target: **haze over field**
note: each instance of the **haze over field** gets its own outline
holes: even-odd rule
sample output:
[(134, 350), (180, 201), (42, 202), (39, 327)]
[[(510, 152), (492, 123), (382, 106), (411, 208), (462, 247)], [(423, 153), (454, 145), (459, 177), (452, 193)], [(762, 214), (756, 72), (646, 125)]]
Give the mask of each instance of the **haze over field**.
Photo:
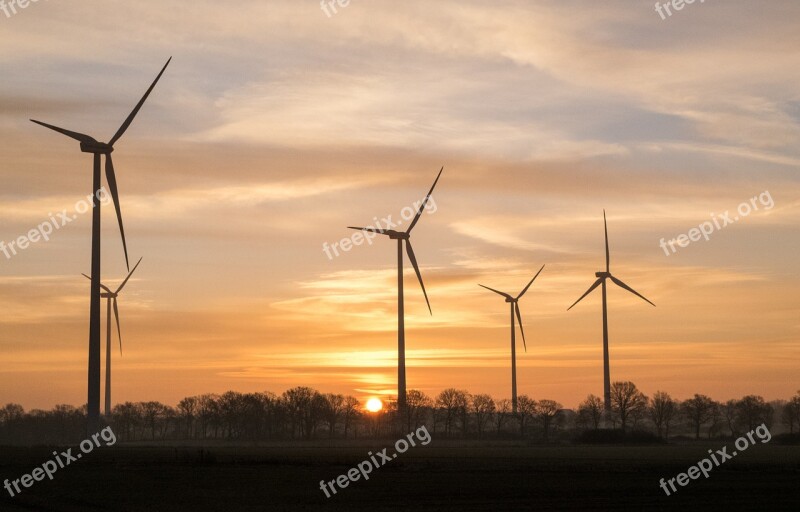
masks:
[[(431, 318), (410, 267), (405, 277), (408, 386), (432, 395), (449, 386), (509, 397), (508, 317), (505, 306), (476, 284), (518, 291), (544, 263), (547, 267), (521, 302), (529, 352), (517, 354), (519, 393), (575, 405), (589, 393), (602, 393), (602, 343), (599, 293), (566, 312), (604, 266), (602, 210), (607, 209), (613, 272), (659, 306), (655, 309), (619, 289), (609, 289), (612, 380), (632, 380), (647, 394), (663, 388), (679, 399), (700, 392), (722, 401), (748, 394), (787, 399), (797, 391), (798, 325), (800, 156), (800, 4), (789, 0), (705, 2), (662, 21), (650, 2), (455, 1), (355, 2), (329, 18), (315, 1), (195, 2), (166, 7), (163, 2), (82, 1), (38, 2), (10, 18), (0, 15), (3, 80), (0, 103), (0, 240), (8, 243), (83, 199), (91, 189), (90, 157), (79, 153), (74, 144), (27, 121), (31, 117), (109, 138), (169, 56), (175, 59), (114, 155), (131, 261), (145, 258), (120, 299), (125, 355), (114, 354), (114, 401), (158, 400), (170, 404), (187, 395), (223, 391), (280, 391), (300, 384), (363, 398), (396, 393), (396, 286), (394, 246), (381, 238), (329, 259), (322, 247), (353, 235), (345, 226), (370, 224), (422, 199), (441, 165), (446, 167), (434, 196), (436, 208), (414, 230), (414, 245), (434, 312)], [(9, 259), (0, 252), (0, 404), (15, 401), (28, 408), (85, 403), (88, 284), (91, 215), (84, 215)], [(767, 191), (773, 203), (668, 256), (659, 245)], [(116, 284), (126, 273), (113, 207), (103, 210), (103, 283)]]

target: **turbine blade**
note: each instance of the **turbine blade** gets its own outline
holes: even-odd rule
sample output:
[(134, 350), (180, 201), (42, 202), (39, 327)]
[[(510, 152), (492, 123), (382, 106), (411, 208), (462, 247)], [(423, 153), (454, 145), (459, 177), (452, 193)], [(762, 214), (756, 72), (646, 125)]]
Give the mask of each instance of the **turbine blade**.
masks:
[(500, 295), (511, 300), (513, 300), (513, 299), (510, 295), (492, 288), (480, 284), (478, 285), (484, 288)]
[(610, 256), (608, 236), (607, 222), (606, 217), (606, 213), (604, 209), (604, 216), (605, 238), (606, 260), (606, 272), (610, 272)]
[(440, 170), (438, 175), (425, 199), (422, 203), (417, 212), (412, 222), (406, 232), (406, 233), (410, 233), (416, 224), (419, 220), (426, 205), (443, 171), (443, 166)]
[(143, 258), (140, 257), (140, 258), (134, 267), (129, 273), (125, 279), (120, 285), (117, 289), (115, 293), (119, 294), (123, 288), (126, 284), (141, 262)]
[(354, 227), (348, 226), (348, 229), (351, 229), (361, 231), (367, 231), (382, 234), (388, 234), (386, 230), (382, 229), (371, 228), (363, 227)]
[(614, 283), (630, 292), (634, 294), (655, 307), (655, 304), (646, 298), (618, 279), (611, 275), (610, 278)]
[(120, 324), (119, 317), (119, 313), (117, 303), (117, 299), (118, 298), (114, 297), (113, 302), (113, 307), (118, 333), (119, 341), (120, 355), (122, 355), (122, 344)]
[(126, 240), (124, 230), (119, 201), (119, 197), (114, 169), (111, 154), (106, 154), (106, 176), (115, 208), (119, 226), (122, 240), (126, 263), (126, 268), (130, 271), (129, 263)]
[(514, 301), (514, 304), (516, 315), (520, 328), (521, 333), (522, 335), (525, 352), (527, 352), (527, 348), (526, 343), (521, 315), (518, 303)]
[(418, 265), (413, 249), (409, 240), (406, 240), (406, 251), (409, 258), (411, 262), (417, 276), (423, 292), (430, 313), (432, 316), (432, 311)]
[(602, 283), (603, 279), (602, 277), (597, 279), (593, 285), (571, 306), (568, 309), (568, 311), (574, 307), (576, 305), (588, 295)]
[(154, 88), (165, 71), (170, 62), (172, 57), (171, 56), (154, 81), (136, 106), (108, 144), (112, 147), (115, 142), (120, 139), (132, 122)]
[(545, 265), (544, 264), (533, 278), (517, 297), (517, 299), (521, 298), (528, 290), (538, 276), (542, 271), (544, 269)]
[[(113, 293), (111, 290), (101, 283), (100, 282), (100, 287), (104, 290), (109, 293)], [(80, 274), (85, 277), (89, 280), (91, 281), (91, 277), (85, 274)]]
[(85, 143), (96, 143), (97, 141), (90, 136), (61, 128), (42, 122), (30, 118), (30, 121), (60, 133), (80, 142)]

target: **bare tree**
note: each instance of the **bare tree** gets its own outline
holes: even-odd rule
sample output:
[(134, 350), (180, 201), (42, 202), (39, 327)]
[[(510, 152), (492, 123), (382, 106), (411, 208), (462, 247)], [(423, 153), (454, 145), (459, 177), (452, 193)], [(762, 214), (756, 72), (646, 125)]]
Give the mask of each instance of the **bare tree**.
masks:
[(345, 399), (342, 412), (343, 416), (344, 437), (347, 438), (348, 432), (350, 428), (358, 417), (360, 413), (361, 404), (355, 397), (348, 395)]
[(598, 430), (602, 419), (604, 411), (604, 404), (602, 399), (590, 393), (585, 401), (580, 404), (578, 408), (578, 422), (583, 425), (591, 425), (594, 430)]
[(453, 388), (449, 388), (444, 390), (437, 396), (436, 403), (437, 408), (441, 410), (444, 421), (445, 429), (445, 434), (449, 437), (452, 433), (454, 424), (457, 418), (461, 418), (467, 409), (468, 405), (468, 392)]
[(772, 422), (773, 410), (771, 406), (760, 396), (753, 395), (749, 395), (744, 397), (736, 403), (736, 410), (740, 421), (750, 432), (763, 423), (770, 427)]
[(517, 417), (520, 423), (520, 435), (525, 436), (525, 429), (527, 422), (535, 416), (537, 412), (537, 402), (526, 395), (519, 395), (518, 400)]
[(407, 400), (405, 416), (407, 432), (417, 428), (423, 423), (423, 414), (432, 406), (433, 402), (423, 391), (412, 389), (407, 392)]
[(797, 395), (788, 401), (782, 408), (782, 420), (783, 424), (789, 427), (790, 434), (794, 434), (794, 427), (797, 425), (800, 431), (800, 391), (798, 391)]
[(494, 400), (488, 394), (479, 394), (472, 397), (472, 410), (474, 417), (478, 436), (482, 437), (487, 423), (491, 422), (492, 417), (495, 413), (496, 407)]
[(496, 403), (495, 416), (495, 427), (497, 435), (499, 436), (502, 430), (504, 424), (508, 418), (511, 413), (512, 408), (510, 399), (501, 399)]
[(330, 393), (324, 395), (325, 402), (323, 414), (328, 427), (329, 435), (330, 439), (334, 437), (336, 430), (336, 426), (343, 411), (345, 397), (343, 395)]
[(677, 404), (668, 393), (661, 391), (657, 391), (654, 395), (650, 402), (649, 410), (650, 416), (657, 429), (658, 436), (665, 439), (669, 439), (669, 431), (670, 425), (677, 411)]
[(198, 397), (186, 397), (179, 402), (177, 408), (179, 416), (185, 424), (186, 428), (186, 434), (189, 439), (193, 438), (193, 427), (195, 418), (198, 408)]
[(539, 401), (536, 408), (536, 414), (542, 424), (544, 435), (544, 440), (547, 441), (549, 437), (549, 432), (552, 422), (562, 407), (561, 404), (553, 400), (544, 399)]
[(695, 432), (696, 439), (700, 439), (700, 433), (702, 426), (706, 424), (713, 416), (713, 409), (718, 405), (712, 399), (707, 396), (699, 394), (695, 394), (693, 398), (685, 400), (681, 405), (680, 409), (687, 419)]
[(638, 414), (646, 408), (648, 403), (647, 397), (642, 393), (638, 389), (634, 383), (629, 381), (616, 381), (611, 386), (611, 400), (612, 410), (620, 419), (622, 431), (625, 431), (628, 420), (632, 414)]

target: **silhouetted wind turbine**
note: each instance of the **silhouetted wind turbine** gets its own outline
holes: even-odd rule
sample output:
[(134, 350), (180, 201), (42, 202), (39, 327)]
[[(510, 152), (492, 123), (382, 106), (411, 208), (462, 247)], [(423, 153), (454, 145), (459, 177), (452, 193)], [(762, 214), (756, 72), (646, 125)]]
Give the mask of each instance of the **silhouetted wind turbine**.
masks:
[[(122, 354), (122, 348), (121, 333), (117, 300), (118, 296), (132, 275), (138, 267), (142, 259), (141, 257), (135, 266), (115, 291), (113, 291), (101, 283), (100, 286), (105, 292), (101, 294), (101, 298), (107, 299), (107, 321), (106, 325), (107, 329), (106, 357), (105, 408), (105, 413), (106, 417), (110, 417), (111, 413), (111, 318), (112, 304), (118, 332), (120, 354)], [(81, 274), (86, 278), (92, 280), (85, 274)]]
[(516, 371), (515, 324), (515, 315), (519, 323), (521, 334), (522, 334), (525, 351), (527, 350), (522, 320), (518, 301), (527, 291), (544, 268), (544, 264), (541, 268), (524, 289), (515, 298), (508, 294), (480, 284), (479, 286), (505, 297), (505, 302), (510, 303), (511, 331), (511, 351), (512, 373), (512, 413), (517, 414), (517, 386)]
[(403, 242), (405, 241), (406, 252), (418, 278), (420, 284), (431, 315), (432, 311), (413, 249), (410, 242), (410, 233), (418, 222), (427, 203), (443, 171), (442, 167), (431, 189), (419, 208), (408, 229), (404, 232), (388, 229), (382, 229), (359, 227), (349, 227), (349, 229), (372, 232), (389, 236), (390, 239), (398, 241), (397, 250), (398, 274), (398, 403), (398, 410), (403, 411), (406, 407), (406, 383), (405, 358), (404, 311), (403, 274)]
[(610, 389), (609, 347), (608, 342), (607, 303), (607, 293), (606, 280), (609, 279), (618, 286), (634, 294), (655, 307), (655, 304), (612, 275), (610, 272), (610, 257), (606, 216), (605, 209), (604, 212), (605, 238), (606, 262), (606, 271), (596, 272), (597, 281), (567, 310), (571, 309), (599, 286), (602, 285), (603, 336), (604, 364), (604, 403), (606, 412), (611, 410)]
[(170, 62), (170, 58), (139, 102), (108, 143), (99, 142), (91, 136), (61, 128), (35, 120), (31, 121), (60, 133), (80, 142), (81, 152), (93, 154), (93, 209), (91, 275), (90, 310), (89, 360), (88, 369), (88, 393), (87, 406), (88, 428), (90, 432), (96, 432), (99, 427), (100, 405), (100, 352), (101, 348), (100, 335), (100, 291), (101, 257), (100, 249), (101, 233), (101, 223), (99, 195), (101, 188), (101, 157), (105, 155), (105, 172), (109, 188), (114, 204), (120, 230), (126, 262), (126, 267), (129, 271), (128, 255), (121, 214), (115, 173), (111, 156), (115, 144), (127, 130), (166, 69)]

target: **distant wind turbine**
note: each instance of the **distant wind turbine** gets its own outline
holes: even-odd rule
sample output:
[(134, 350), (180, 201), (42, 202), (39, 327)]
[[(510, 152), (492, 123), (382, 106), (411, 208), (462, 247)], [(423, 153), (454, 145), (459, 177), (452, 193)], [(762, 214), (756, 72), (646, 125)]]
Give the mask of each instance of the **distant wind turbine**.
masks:
[(517, 385), (516, 370), (515, 325), (515, 314), (518, 321), (523, 340), (525, 351), (527, 350), (522, 320), (518, 301), (527, 291), (544, 268), (544, 264), (541, 268), (524, 289), (515, 297), (484, 285), (478, 285), (484, 288), (505, 297), (505, 302), (510, 304), (511, 332), (511, 351), (512, 373), (512, 410), (515, 415), (517, 412)]
[(393, 240), (397, 240), (398, 290), (398, 410), (404, 411), (406, 407), (406, 387), (405, 354), (404, 313), (403, 268), (403, 249), (404, 241), (407, 255), (414, 269), (422, 289), (431, 316), (432, 311), (413, 249), (410, 242), (410, 233), (418, 222), (427, 203), (443, 171), (443, 166), (425, 199), (420, 206), (408, 229), (404, 232), (388, 229), (381, 229), (361, 227), (348, 227), (352, 229), (386, 235)]
[[(111, 317), (112, 305), (117, 328), (119, 341), (120, 355), (122, 354), (122, 347), (121, 332), (117, 299), (119, 294), (125, 286), (132, 275), (138, 267), (142, 260), (141, 257), (135, 266), (115, 291), (113, 291), (101, 283), (100, 286), (104, 291), (100, 297), (107, 299), (107, 319), (106, 323), (107, 331), (106, 356), (105, 409), (105, 416), (110, 418), (111, 412)], [(82, 274), (85, 278), (92, 280), (87, 274)]]
[(61, 128), (35, 120), (30, 121), (60, 133), (80, 142), (81, 152), (93, 154), (93, 208), (90, 308), (90, 321), (87, 406), (88, 428), (90, 432), (95, 432), (99, 429), (100, 406), (100, 373), (101, 369), (100, 354), (101, 348), (100, 317), (101, 233), (101, 212), (99, 198), (101, 187), (101, 158), (105, 154), (105, 172), (109, 188), (114, 204), (122, 240), (126, 263), (126, 269), (130, 269), (128, 260), (127, 247), (122, 220), (115, 173), (111, 155), (114, 149), (114, 145), (125, 133), (170, 63), (170, 58), (144, 95), (112, 138), (108, 143), (99, 142), (91, 136)]
[(604, 209), (605, 240), (606, 260), (606, 271), (596, 273), (597, 280), (568, 310), (572, 309), (576, 305), (600, 285), (602, 286), (603, 339), (604, 361), (604, 405), (606, 411), (610, 411), (611, 407), (610, 388), (610, 375), (608, 333), (607, 310), (607, 291), (606, 280), (609, 279), (618, 286), (634, 294), (655, 307), (655, 304), (612, 275), (610, 272), (610, 257), (606, 213)]

